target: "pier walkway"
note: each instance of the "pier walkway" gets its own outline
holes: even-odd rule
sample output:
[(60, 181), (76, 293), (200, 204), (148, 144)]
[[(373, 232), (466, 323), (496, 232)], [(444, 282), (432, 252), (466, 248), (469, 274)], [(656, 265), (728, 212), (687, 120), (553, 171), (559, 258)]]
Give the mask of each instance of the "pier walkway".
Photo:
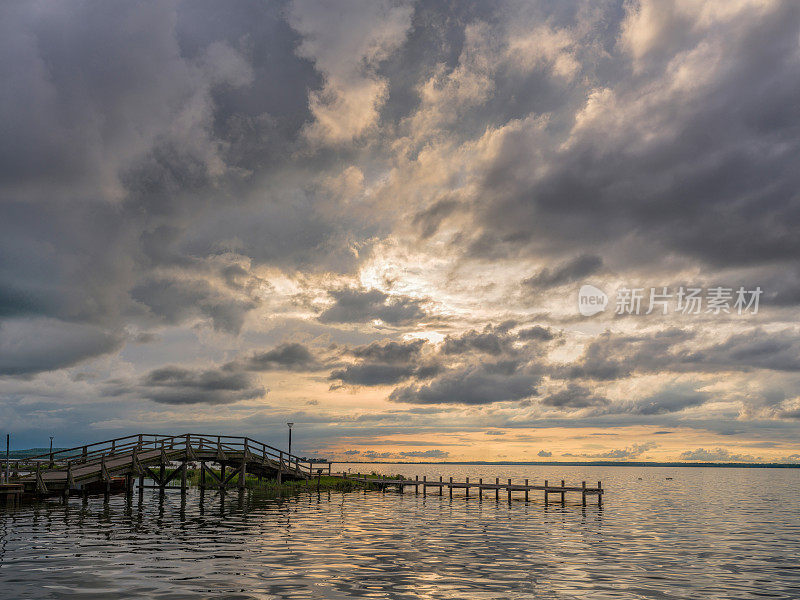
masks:
[[(120, 487), (132, 492), (134, 479), (138, 478), (140, 492), (144, 487), (144, 478), (153, 479), (156, 487), (165, 488), (174, 480), (183, 491), (187, 486), (187, 464), (200, 463), (200, 486), (224, 489), (234, 486), (244, 488), (247, 474), (278, 479), (310, 479), (316, 468), (330, 471), (330, 464), (305, 459), (246, 437), (193, 434), (176, 435), (138, 434), (57, 451), (24, 459), (0, 460), (0, 471), (10, 473), (10, 483), (22, 485), (25, 495), (50, 496), (59, 494), (109, 492)], [(212, 463), (220, 466), (217, 472), (208, 467)]]

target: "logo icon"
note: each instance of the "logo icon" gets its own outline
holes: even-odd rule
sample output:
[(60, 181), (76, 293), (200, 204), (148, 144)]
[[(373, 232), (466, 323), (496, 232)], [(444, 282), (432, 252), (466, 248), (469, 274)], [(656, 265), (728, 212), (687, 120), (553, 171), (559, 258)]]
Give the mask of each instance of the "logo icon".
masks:
[(586, 316), (592, 316), (604, 310), (608, 304), (608, 296), (600, 289), (590, 284), (586, 284), (580, 287), (578, 295), (578, 309), (581, 315)]

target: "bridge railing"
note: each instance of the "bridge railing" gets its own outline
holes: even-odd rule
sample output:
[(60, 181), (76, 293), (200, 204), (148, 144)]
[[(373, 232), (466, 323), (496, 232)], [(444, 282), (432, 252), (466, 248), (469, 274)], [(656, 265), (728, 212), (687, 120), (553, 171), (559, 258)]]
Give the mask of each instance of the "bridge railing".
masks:
[[(315, 468), (324, 463), (330, 473), (330, 464), (306, 459), (244, 436), (236, 436), (197, 434), (190, 434), (176, 435), (148, 434), (135, 434), (19, 459), (9, 460), (9, 469), (19, 473), (29, 473), (43, 469), (52, 470), (66, 470), (71, 467), (96, 465), (119, 456), (156, 451), (166, 453), (168, 457), (176, 452), (201, 452), (211, 450), (218, 455), (229, 453), (241, 453), (275, 463), (280, 469), (293, 471), (313, 476)], [(0, 458), (0, 471), (5, 471), (5, 460)]]

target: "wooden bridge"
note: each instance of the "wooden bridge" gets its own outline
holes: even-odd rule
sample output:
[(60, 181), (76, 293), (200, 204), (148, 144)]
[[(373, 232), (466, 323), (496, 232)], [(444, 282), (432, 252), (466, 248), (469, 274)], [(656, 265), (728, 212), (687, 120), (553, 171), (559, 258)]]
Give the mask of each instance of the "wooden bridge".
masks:
[[(153, 479), (157, 488), (166, 489), (174, 480), (185, 493), (187, 487), (187, 464), (200, 463), (200, 488), (212, 487), (223, 491), (238, 484), (239, 489), (244, 489), (247, 474), (278, 479), (279, 484), (283, 479), (308, 479), (321, 469), (330, 472), (330, 464), (304, 459), (247, 437), (184, 434), (175, 436), (151, 434), (138, 434), (57, 451), (33, 457), (0, 462), (4, 472), (10, 472), (10, 484), (21, 485), (24, 495), (47, 496), (94, 492), (108, 493), (121, 487), (131, 493), (136, 477), (142, 493), (145, 478)], [(211, 470), (209, 463), (219, 464), (219, 471)]]

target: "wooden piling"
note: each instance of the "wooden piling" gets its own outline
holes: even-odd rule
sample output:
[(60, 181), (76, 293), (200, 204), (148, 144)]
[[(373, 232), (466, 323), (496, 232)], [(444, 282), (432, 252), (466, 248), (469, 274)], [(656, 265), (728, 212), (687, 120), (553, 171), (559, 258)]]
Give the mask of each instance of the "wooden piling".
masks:
[(529, 492), (527, 488), (527, 487), (529, 484), (529, 480), (527, 479), (525, 479), (525, 484), (526, 488), (524, 494), (525, 492), (525, 502), (527, 503), (529, 500)]
[(496, 484), (495, 482), (496, 487), (495, 490), (496, 502), (499, 502), (499, 478), (496, 478)]
[(547, 489), (548, 487), (548, 480), (545, 480), (544, 483), (545, 490), (544, 491), (544, 501), (546, 507), (548, 504), (549, 497), (549, 493)]
[(584, 480), (582, 483), (582, 489), (583, 487), (582, 494), (582, 506), (586, 507), (586, 483)]
[(479, 494), (479, 501), (482, 501), (483, 483), (481, 482), (483, 482), (482, 478), (479, 478), (479, 484), (478, 488)]
[(442, 496), (443, 494), (443, 477), (441, 476), (439, 476), (439, 484), (440, 482), (439, 489), (439, 496)]
[(452, 487), (453, 479), (451, 476), (449, 479), (449, 496), (452, 500), (453, 494), (453, 489)]
[(566, 505), (565, 504), (565, 491), (564, 493), (563, 489), (565, 486), (565, 481), (561, 479), (561, 484), (562, 490), (560, 493), (560, 501), (562, 506)]
[(469, 485), (469, 477), (466, 477), (466, 489), (465, 487), (466, 495), (467, 500), (469, 497), (470, 488)]
[(511, 479), (509, 477), (508, 481), (507, 492), (508, 498), (508, 502), (511, 503), (512, 499), (511, 483)]

